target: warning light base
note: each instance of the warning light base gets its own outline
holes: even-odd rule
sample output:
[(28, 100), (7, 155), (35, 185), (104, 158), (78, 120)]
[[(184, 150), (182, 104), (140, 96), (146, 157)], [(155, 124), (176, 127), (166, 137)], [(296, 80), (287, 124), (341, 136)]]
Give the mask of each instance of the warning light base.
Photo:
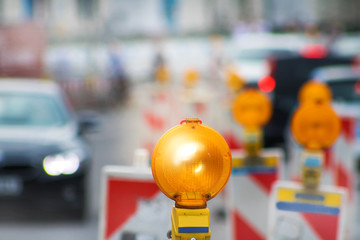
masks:
[(260, 128), (256, 128), (254, 129), (245, 129), (244, 135), (244, 139), (245, 145), (246, 155), (251, 158), (252, 157), (256, 157), (261, 155), (261, 151), (263, 147), (263, 133), (261, 129)]
[(178, 208), (174, 206), (171, 215), (172, 224), (171, 239), (174, 240), (189, 240), (193, 239), (200, 240), (210, 240), (211, 233), (210, 230), (210, 217), (208, 208), (198, 209), (190, 209)]
[(321, 179), (322, 175), (324, 158), (324, 152), (320, 150), (316, 151), (316, 150), (309, 151), (311, 150), (304, 150), (303, 154), (302, 155), (302, 182), (305, 188), (312, 189), (318, 188), (321, 183)]

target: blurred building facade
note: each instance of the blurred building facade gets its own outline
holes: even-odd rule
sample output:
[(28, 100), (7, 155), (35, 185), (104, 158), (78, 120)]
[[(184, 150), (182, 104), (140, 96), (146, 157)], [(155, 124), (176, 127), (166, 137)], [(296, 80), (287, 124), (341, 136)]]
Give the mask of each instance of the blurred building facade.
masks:
[(266, 23), (271, 28), (281, 28), (296, 22), (304, 24), (309, 22), (321, 24), (323, 23), (343, 25), (353, 29), (359, 28), (360, 16), (357, 11), (360, 7), (360, 0), (306, 0), (302, 1), (292, 0), (0, 0), (0, 23), (9, 24), (30, 20), (40, 23), (45, 29), (51, 39), (96, 39), (111, 36), (131, 37), (167, 34), (177, 34), (181, 35), (192, 34), (206, 34), (214, 32), (230, 32), (238, 23)]

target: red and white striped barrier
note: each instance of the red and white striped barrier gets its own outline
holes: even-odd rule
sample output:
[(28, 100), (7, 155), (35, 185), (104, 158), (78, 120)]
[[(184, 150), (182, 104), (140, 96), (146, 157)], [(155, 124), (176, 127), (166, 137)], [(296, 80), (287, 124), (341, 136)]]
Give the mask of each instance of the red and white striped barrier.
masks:
[[(256, 167), (252, 166), (248, 167), (239, 167), (233, 166), (233, 170), (230, 179), (228, 191), (229, 191), (229, 200), (231, 232), (231, 239), (236, 240), (246, 239), (257, 240), (266, 239), (268, 213), (268, 209), (271, 189), (274, 182), (282, 178), (283, 158), (283, 152), (279, 149), (268, 149), (263, 150), (262, 157), (269, 160), (264, 166)], [(232, 151), (233, 161), (237, 161), (237, 159), (242, 159), (246, 156), (243, 151)]]
[(103, 168), (100, 216), (98, 240), (146, 239), (152, 240), (161, 239), (166, 239), (166, 232), (171, 229), (171, 222), (169, 217), (171, 213), (173, 202), (161, 193), (154, 181), (152, 175), (150, 168), (138, 167), (112, 166), (107, 166)]
[[(341, 116), (342, 131), (339, 137), (333, 146), (326, 151), (322, 177), (322, 184), (327, 185), (331, 185), (343, 187), (347, 189), (349, 194), (348, 199), (348, 205), (349, 211), (347, 228), (351, 237), (354, 237), (356, 229), (356, 217), (358, 205), (356, 207), (357, 200), (355, 176), (356, 176), (355, 155), (356, 134), (357, 122), (356, 118), (351, 116)], [(303, 149), (291, 140), (289, 149), (290, 153), (290, 159), (288, 169), (290, 174), (289, 178), (290, 180), (300, 182), (300, 177), (301, 163), (300, 159)]]
[(145, 89), (142, 90), (142, 94), (139, 97), (140, 105), (140, 109), (142, 117), (142, 128), (141, 133), (142, 140), (141, 147), (146, 149), (151, 153), (156, 143), (164, 132), (174, 125), (179, 123), (182, 118), (177, 118), (179, 109), (174, 98), (171, 87), (154, 85), (155, 86), (149, 86)]

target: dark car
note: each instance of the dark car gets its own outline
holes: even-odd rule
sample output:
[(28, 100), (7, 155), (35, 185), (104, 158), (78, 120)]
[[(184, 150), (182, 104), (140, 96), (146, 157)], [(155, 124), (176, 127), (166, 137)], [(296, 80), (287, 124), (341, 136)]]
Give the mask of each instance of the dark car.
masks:
[(310, 79), (311, 72), (318, 67), (337, 64), (349, 64), (354, 60), (350, 57), (342, 57), (329, 54), (325, 56), (301, 56), (303, 55), (289, 57), (273, 58), (272, 62), (273, 69), (271, 69), (272, 76), (276, 83), (276, 86), (271, 93), (273, 104), (273, 114), (271, 119), (264, 129), (264, 136), (265, 146), (284, 146), (284, 139), (286, 127), (293, 112), (297, 104), (298, 91), (304, 83)]
[(91, 122), (82, 122), (78, 121), (57, 85), (49, 81), (43, 81), (10, 79), (8, 80), (0, 80), (0, 208), (2, 217), (21, 215), (27, 211), (32, 210), (39, 214), (43, 212), (51, 215), (69, 213), (73, 216), (82, 218), (86, 211), (86, 177), (89, 171), (90, 163), (89, 148), (82, 137), (82, 133), (91, 127)]

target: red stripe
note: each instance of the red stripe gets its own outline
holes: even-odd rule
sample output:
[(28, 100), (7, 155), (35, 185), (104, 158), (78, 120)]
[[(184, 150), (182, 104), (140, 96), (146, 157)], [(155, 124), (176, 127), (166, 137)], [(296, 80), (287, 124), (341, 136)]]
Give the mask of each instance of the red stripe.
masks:
[(336, 173), (337, 164), (336, 160), (335, 155), (335, 150), (332, 146), (331, 148), (327, 150), (328, 158), (328, 169), (329, 171), (334, 173), (335, 175)]
[(252, 227), (250, 223), (247, 222), (245, 218), (242, 217), (240, 213), (235, 210), (231, 213), (233, 220), (233, 229), (234, 239), (237, 240), (261, 240), (265, 239), (265, 236), (262, 236), (262, 234), (258, 232)]
[(270, 195), (272, 188), (272, 187), (274, 183), (277, 179), (277, 172), (269, 174), (270, 173), (256, 173), (249, 175), (249, 177), (267, 193), (267, 195)]
[(151, 128), (157, 130), (163, 130), (165, 127), (165, 121), (162, 117), (158, 116), (157, 116), (151, 112), (144, 112), (143, 115), (147, 124), (150, 125)]
[(353, 193), (353, 180), (351, 176), (351, 172), (350, 172), (341, 164), (341, 160), (340, 160), (337, 168), (337, 172), (336, 177), (337, 175), (336, 184), (337, 186), (346, 187), (344, 188), (348, 189), (349, 195), (349, 201), (352, 201)]
[(356, 119), (349, 117), (344, 117), (341, 119), (342, 127), (342, 131), (345, 138), (347, 142), (351, 142), (355, 140), (355, 133)]
[(108, 240), (129, 218), (135, 214), (137, 210), (138, 202), (140, 199), (144, 199), (151, 200), (159, 190), (157, 186), (154, 182), (149, 180), (148, 182), (132, 180), (114, 179), (109, 179), (108, 183), (107, 192), (106, 208), (105, 231), (105, 236)]
[(320, 238), (320, 239), (327, 240), (336, 240), (337, 238), (339, 223), (339, 216), (329, 215), (325, 214), (303, 213), (302, 214), (305, 219), (309, 224), (313, 230)]
[(332, 161), (333, 163), (333, 152), (331, 148), (330, 148), (325, 151), (324, 162), (324, 168), (327, 169), (330, 167), (331, 163)]
[(195, 103), (195, 113), (198, 115), (202, 115), (206, 113), (207, 112), (207, 108), (205, 104), (203, 103)]
[(229, 132), (222, 134), (228, 145), (230, 149), (242, 149), (243, 147), (241, 141), (237, 139), (233, 133), (232, 132)]

